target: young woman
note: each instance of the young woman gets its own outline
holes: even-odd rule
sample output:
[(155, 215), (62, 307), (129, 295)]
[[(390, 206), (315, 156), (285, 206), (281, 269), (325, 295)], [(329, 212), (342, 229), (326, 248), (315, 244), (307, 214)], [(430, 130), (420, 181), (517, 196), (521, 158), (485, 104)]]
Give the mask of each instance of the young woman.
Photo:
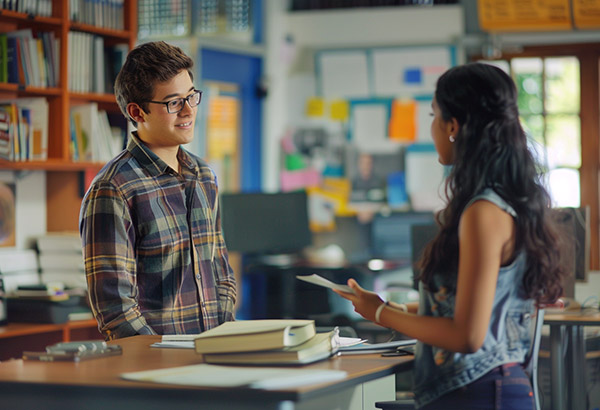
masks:
[(421, 261), (420, 302), (412, 306), (384, 303), (377, 294), (362, 289), (353, 278), (347, 282), (356, 294), (336, 292), (350, 301), (362, 316), (418, 340), (414, 371), (416, 407), (420, 409), (490, 409), (494, 408), (533, 409), (533, 401), (530, 383), (520, 366), (530, 346), (529, 327), (536, 304), (554, 302), (562, 293), (562, 277), (565, 271), (560, 264), (558, 238), (550, 214), (551, 201), (540, 180), (534, 160), (528, 149), (525, 135), (519, 121), (516, 87), (508, 75), (492, 65), (473, 63), (450, 69), (439, 78), (432, 106), (433, 114), (431, 132), (441, 164), (453, 166), (446, 182), (447, 206), (437, 216), (440, 232), (427, 248)]

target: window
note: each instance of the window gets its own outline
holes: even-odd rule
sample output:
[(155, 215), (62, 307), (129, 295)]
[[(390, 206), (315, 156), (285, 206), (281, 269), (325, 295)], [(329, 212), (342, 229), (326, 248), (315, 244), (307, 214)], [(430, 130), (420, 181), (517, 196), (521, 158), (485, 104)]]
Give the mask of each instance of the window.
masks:
[(598, 44), (577, 44), (570, 45), (526, 47), (519, 54), (503, 55), (500, 60), (486, 61), (503, 69), (513, 77), (518, 89), (518, 105), (522, 123), (538, 161), (546, 173), (546, 183), (552, 197), (553, 205), (559, 207), (571, 207), (590, 206), (591, 238), (590, 269), (599, 269), (598, 231), (600, 154), (599, 149), (599, 80), (598, 63), (600, 56)]

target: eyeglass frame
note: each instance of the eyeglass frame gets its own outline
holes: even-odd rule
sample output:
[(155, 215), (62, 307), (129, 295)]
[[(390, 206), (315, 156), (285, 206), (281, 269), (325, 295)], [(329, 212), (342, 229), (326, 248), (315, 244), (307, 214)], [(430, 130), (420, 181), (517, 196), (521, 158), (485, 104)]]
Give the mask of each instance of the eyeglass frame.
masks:
[[(203, 91), (194, 89), (193, 93), (186, 97), (176, 98), (165, 102), (161, 101), (155, 101), (149, 100), (144, 102), (148, 103), (152, 103), (165, 105), (168, 113), (172, 114), (176, 114), (182, 111), (184, 107), (186, 102), (192, 108), (199, 106), (202, 100)], [(178, 111), (172, 112), (169, 109), (169, 104), (175, 101), (182, 101), (181, 107)], [(198, 104), (192, 106), (189, 100), (197, 94), (199, 94), (198, 99)]]

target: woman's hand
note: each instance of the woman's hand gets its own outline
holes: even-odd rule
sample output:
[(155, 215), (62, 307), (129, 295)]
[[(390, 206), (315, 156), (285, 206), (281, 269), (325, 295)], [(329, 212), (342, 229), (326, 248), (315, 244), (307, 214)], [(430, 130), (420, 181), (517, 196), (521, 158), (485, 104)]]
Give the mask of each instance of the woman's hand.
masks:
[(349, 279), (347, 283), (349, 287), (353, 289), (354, 294), (333, 290), (336, 293), (346, 299), (351, 301), (354, 306), (354, 310), (366, 319), (375, 322), (375, 314), (378, 307), (384, 302), (376, 293), (368, 291), (359, 286), (357, 282), (353, 279)]

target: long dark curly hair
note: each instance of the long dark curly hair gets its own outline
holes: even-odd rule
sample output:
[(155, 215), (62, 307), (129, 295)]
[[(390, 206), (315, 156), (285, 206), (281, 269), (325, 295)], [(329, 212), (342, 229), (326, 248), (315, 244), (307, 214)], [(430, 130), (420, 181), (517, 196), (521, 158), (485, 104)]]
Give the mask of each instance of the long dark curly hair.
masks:
[(523, 283), (526, 293), (539, 303), (552, 303), (562, 295), (562, 279), (566, 272), (560, 257), (561, 248), (556, 222), (552, 216), (550, 196), (542, 185), (536, 164), (527, 144), (527, 139), (519, 120), (516, 88), (511, 78), (500, 69), (491, 65), (479, 63), (471, 63), (450, 69), (438, 79), (435, 95), (443, 120), (448, 121), (455, 117), (460, 127), (454, 143), (454, 163), (444, 187), (448, 205), (436, 216), (441, 230), (425, 250), (421, 263), (422, 272), (419, 279), (431, 288), (434, 273), (442, 275), (447, 283), (454, 283), (457, 274), (459, 253), (458, 234), (459, 220), (466, 205), (475, 196), (489, 186), (516, 210), (516, 242), (513, 257), (523, 250), (527, 253), (527, 263)]

